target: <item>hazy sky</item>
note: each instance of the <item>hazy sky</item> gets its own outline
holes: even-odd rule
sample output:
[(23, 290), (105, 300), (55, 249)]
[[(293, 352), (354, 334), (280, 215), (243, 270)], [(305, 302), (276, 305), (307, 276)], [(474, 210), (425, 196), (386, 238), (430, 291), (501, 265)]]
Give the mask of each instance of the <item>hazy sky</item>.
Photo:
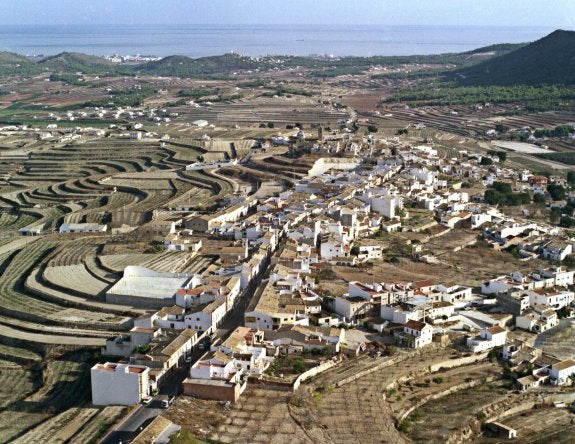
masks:
[(461, 25), (538, 26), (571, 29), (575, 28), (575, 0), (0, 0), (0, 25), (45, 24), (191, 24), (199, 23), (224, 24), (362, 24)]

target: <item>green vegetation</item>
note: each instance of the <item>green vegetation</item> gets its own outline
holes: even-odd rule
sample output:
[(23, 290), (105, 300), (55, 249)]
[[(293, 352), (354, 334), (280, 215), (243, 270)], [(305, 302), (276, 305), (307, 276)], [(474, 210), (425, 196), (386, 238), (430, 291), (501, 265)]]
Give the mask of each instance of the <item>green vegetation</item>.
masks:
[(452, 82), (436, 82), (431, 84), (427, 83), (400, 90), (383, 101), (386, 103), (407, 102), (411, 107), (430, 106), (440, 106), (469, 105), (481, 103), (515, 103), (523, 105), (530, 111), (538, 111), (554, 109), (562, 109), (571, 110), (575, 109), (575, 88), (566, 86), (556, 85), (528, 86), (515, 84), (511, 86), (460, 86)]
[(558, 30), (535, 42), (500, 57), (496, 57), (470, 67), (464, 68), (451, 74), (451, 78), (455, 78), (460, 85), (506, 85), (575, 84), (573, 74), (575, 67), (575, 32)]
[(297, 374), (301, 374), (307, 370), (304, 359), (300, 357), (296, 357), (298, 358), (293, 359), (293, 373)]
[(547, 190), (548, 192), (551, 196), (554, 201), (563, 200), (565, 199), (566, 195), (566, 191), (563, 186), (552, 183), (548, 185)]
[(411, 421), (407, 419), (401, 420), (397, 427), (397, 430), (403, 433), (407, 433), (410, 429), (412, 425)]
[(41, 72), (41, 68), (36, 64), (29, 60), (25, 57), (11, 52), (0, 52), (0, 75), (20, 75), (18, 76), (34, 75)]
[(134, 348), (133, 353), (134, 354), (145, 354), (150, 351), (151, 348), (149, 344), (143, 344), (145, 345), (140, 345)]
[(77, 86), (81, 85), (85, 85), (84, 79), (82, 77), (75, 74), (65, 74), (62, 73), (58, 74), (51, 74), (49, 78), (51, 82), (52, 81), (60, 81), (68, 84)]
[(530, 203), (532, 199), (530, 194), (527, 192), (513, 193), (510, 184), (499, 182), (494, 182), (493, 188), (487, 189), (484, 194), (485, 202), (491, 205), (500, 205), (515, 206)]
[(204, 89), (183, 89), (178, 92), (179, 97), (195, 99), (199, 99), (203, 97), (209, 96), (214, 94), (214, 90)]
[(323, 70), (319, 70), (310, 72), (310, 76), (314, 77), (325, 78), (331, 78), (340, 76), (345, 75), (360, 75), (365, 72), (365, 68), (363, 68), (352, 66), (343, 66), (345, 67), (330, 68)]
[(172, 56), (166, 57), (161, 60), (138, 65), (133, 69), (137, 73), (166, 76), (191, 77), (201, 77), (219, 75), (223, 74), (230, 75), (234, 70), (251, 69), (256, 69), (260, 67), (260, 63), (255, 59), (231, 53), (219, 56), (207, 57), (194, 59), (182, 56)]
[(554, 128), (539, 128), (535, 130), (533, 134), (535, 138), (552, 137), (566, 137), (575, 132), (575, 129), (570, 125), (561, 125)]
[(146, 98), (150, 97), (156, 93), (156, 90), (149, 88), (132, 88), (124, 90), (114, 90), (110, 92), (111, 97), (108, 99), (104, 99), (87, 102), (82, 105), (84, 107), (91, 106), (96, 107), (138, 106), (142, 104)]
[(169, 444), (198, 444), (200, 443), (191, 431), (184, 429), (180, 429), (177, 433), (172, 436), (169, 441)]
[(122, 68), (103, 58), (79, 53), (67, 52), (48, 57), (38, 62), (38, 66), (45, 70), (50, 70), (61, 73), (72, 73), (81, 72), (85, 74), (103, 74), (120, 71)]
[(314, 95), (312, 92), (306, 90), (300, 89), (290, 88), (283, 85), (279, 85), (274, 91), (267, 92), (262, 95), (270, 97), (275, 95), (279, 96), (290, 95), (298, 95), (310, 97)]
[(556, 152), (554, 153), (546, 153), (536, 154), (535, 156), (569, 165), (575, 165), (575, 152)]

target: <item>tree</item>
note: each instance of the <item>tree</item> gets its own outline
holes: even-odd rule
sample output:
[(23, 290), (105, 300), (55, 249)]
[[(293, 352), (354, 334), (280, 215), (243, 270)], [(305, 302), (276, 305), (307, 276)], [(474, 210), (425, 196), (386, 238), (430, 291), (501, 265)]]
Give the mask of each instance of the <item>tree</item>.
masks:
[(486, 156), (483, 156), (481, 159), (480, 164), (485, 166), (494, 164), (493, 163), (493, 160), (490, 158)]
[(559, 222), (561, 217), (561, 213), (559, 209), (555, 207), (550, 209), (550, 222), (553, 223), (557, 223)]
[(567, 174), (567, 180), (569, 184), (574, 184), (575, 182), (575, 171), (568, 171)]
[(274, 128), (275, 126), (273, 122), (268, 122), (267, 125), (268, 128)]
[(507, 158), (507, 153), (504, 151), (499, 151), (498, 150), (497, 155), (499, 158), (500, 162), (505, 162)]
[(495, 130), (500, 133), (504, 133), (508, 131), (509, 129), (508, 127), (500, 123), (499, 123), (495, 125)]
[(544, 195), (541, 193), (534, 193), (533, 198), (533, 203), (538, 204), (536, 205), (541, 206), (545, 205), (546, 200)]
[(370, 133), (376, 133), (378, 131), (378, 127), (374, 125), (369, 125), (368, 124), (367, 129)]
[(563, 200), (565, 199), (566, 195), (566, 193), (564, 187), (560, 185), (554, 184), (553, 183), (548, 185), (547, 190), (551, 196), (554, 201)]
[(484, 199), (487, 204), (492, 205), (496, 205), (500, 203), (501, 203), (501, 194), (493, 189), (489, 189), (485, 191), (484, 195)]
[(574, 228), (575, 226), (575, 219), (572, 218), (568, 216), (561, 216), (559, 223), (559, 227), (560, 226), (564, 228)]

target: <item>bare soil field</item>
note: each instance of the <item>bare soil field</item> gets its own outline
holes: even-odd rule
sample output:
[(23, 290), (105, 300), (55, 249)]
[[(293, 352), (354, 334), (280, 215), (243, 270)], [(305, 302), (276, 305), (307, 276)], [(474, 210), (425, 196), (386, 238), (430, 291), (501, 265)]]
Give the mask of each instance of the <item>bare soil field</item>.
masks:
[(420, 419), (413, 423), (407, 434), (413, 443), (444, 443), (454, 434), (471, 421), (484, 405), (488, 404), (498, 398), (506, 396), (508, 390), (495, 383), (489, 383), (462, 390), (451, 396), (443, 397), (425, 404), (418, 409)]
[(357, 94), (345, 96), (342, 98), (342, 102), (352, 108), (359, 112), (370, 112), (374, 111), (379, 103), (385, 95), (385, 91), (376, 90), (372, 90), (369, 94)]
[[(566, 444), (575, 442), (575, 422), (573, 414), (568, 409), (562, 408), (547, 407), (545, 408), (532, 409), (505, 419), (502, 423), (517, 430), (517, 438), (513, 442), (524, 444), (545, 444), (549, 443), (558, 444)], [(506, 442), (500, 438), (495, 438), (483, 436), (475, 442), (482, 444), (492, 444)]]
[(506, 252), (497, 251), (489, 247), (480, 240), (477, 244), (463, 249), (455, 253), (449, 253), (440, 258), (446, 264), (428, 264), (401, 257), (398, 264), (393, 264), (383, 261), (375, 262), (373, 267), (360, 274), (357, 270), (349, 267), (338, 266), (332, 267), (338, 277), (346, 281), (363, 279), (367, 282), (410, 282), (429, 279), (435, 282), (454, 283), (471, 286), (478, 286), (484, 281), (516, 270), (526, 272), (538, 267), (546, 267), (545, 262), (539, 259), (523, 263)]
[[(444, 380), (427, 387), (424, 377), (431, 364), (444, 361), (459, 354), (454, 350), (431, 347), (417, 352), (403, 351), (392, 358), (372, 358), (367, 355), (344, 360), (342, 364), (319, 375), (302, 385), (296, 393), (254, 388), (248, 388), (237, 403), (228, 411), (224, 409), (222, 403), (182, 397), (165, 415), (171, 420), (194, 432), (196, 436), (220, 442), (249, 443), (345, 443), (353, 442), (372, 443), (402, 443), (408, 441), (395, 428), (396, 415), (408, 404), (395, 398), (408, 398), (402, 391), (414, 389), (415, 396), (423, 396), (462, 382), (469, 378), (476, 379), (496, 374), (498, 365), (490, 363), (482, 363), (478, 366), (453, 369), (434, 374), (442, 376)], [(414, 384), (403, 383), (392, 403), (387, 402), (390, 387), (400, 378), (408, 380), (416, 377)], [(367, 373), (352, 382), (348, 380), (361, 372)]]

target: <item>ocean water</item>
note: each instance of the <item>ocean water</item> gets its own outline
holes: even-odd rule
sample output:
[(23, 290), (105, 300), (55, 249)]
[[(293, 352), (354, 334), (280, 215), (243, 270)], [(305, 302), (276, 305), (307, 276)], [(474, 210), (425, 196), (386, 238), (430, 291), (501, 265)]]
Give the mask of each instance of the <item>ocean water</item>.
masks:
[(165, 56), (170, 55), (180, 55), (199, 57), (222, 54), (231, 51), (245, 55), (256, 56), (287, 54), (294, 55), (329, 54), (337, 56), (406, 55), (461, 52), (497, 43), (516, 43), (534, 41), (552, 32), (553, 28), (527, 27), (401, 26), (349, 26), (275, 25), (209, 25), (73, 26), (0, 26), (0, 51), (9, 51), (27, 55), (51, 55), (66, 51), (80, 52), (93, 55), (134, 54)]

